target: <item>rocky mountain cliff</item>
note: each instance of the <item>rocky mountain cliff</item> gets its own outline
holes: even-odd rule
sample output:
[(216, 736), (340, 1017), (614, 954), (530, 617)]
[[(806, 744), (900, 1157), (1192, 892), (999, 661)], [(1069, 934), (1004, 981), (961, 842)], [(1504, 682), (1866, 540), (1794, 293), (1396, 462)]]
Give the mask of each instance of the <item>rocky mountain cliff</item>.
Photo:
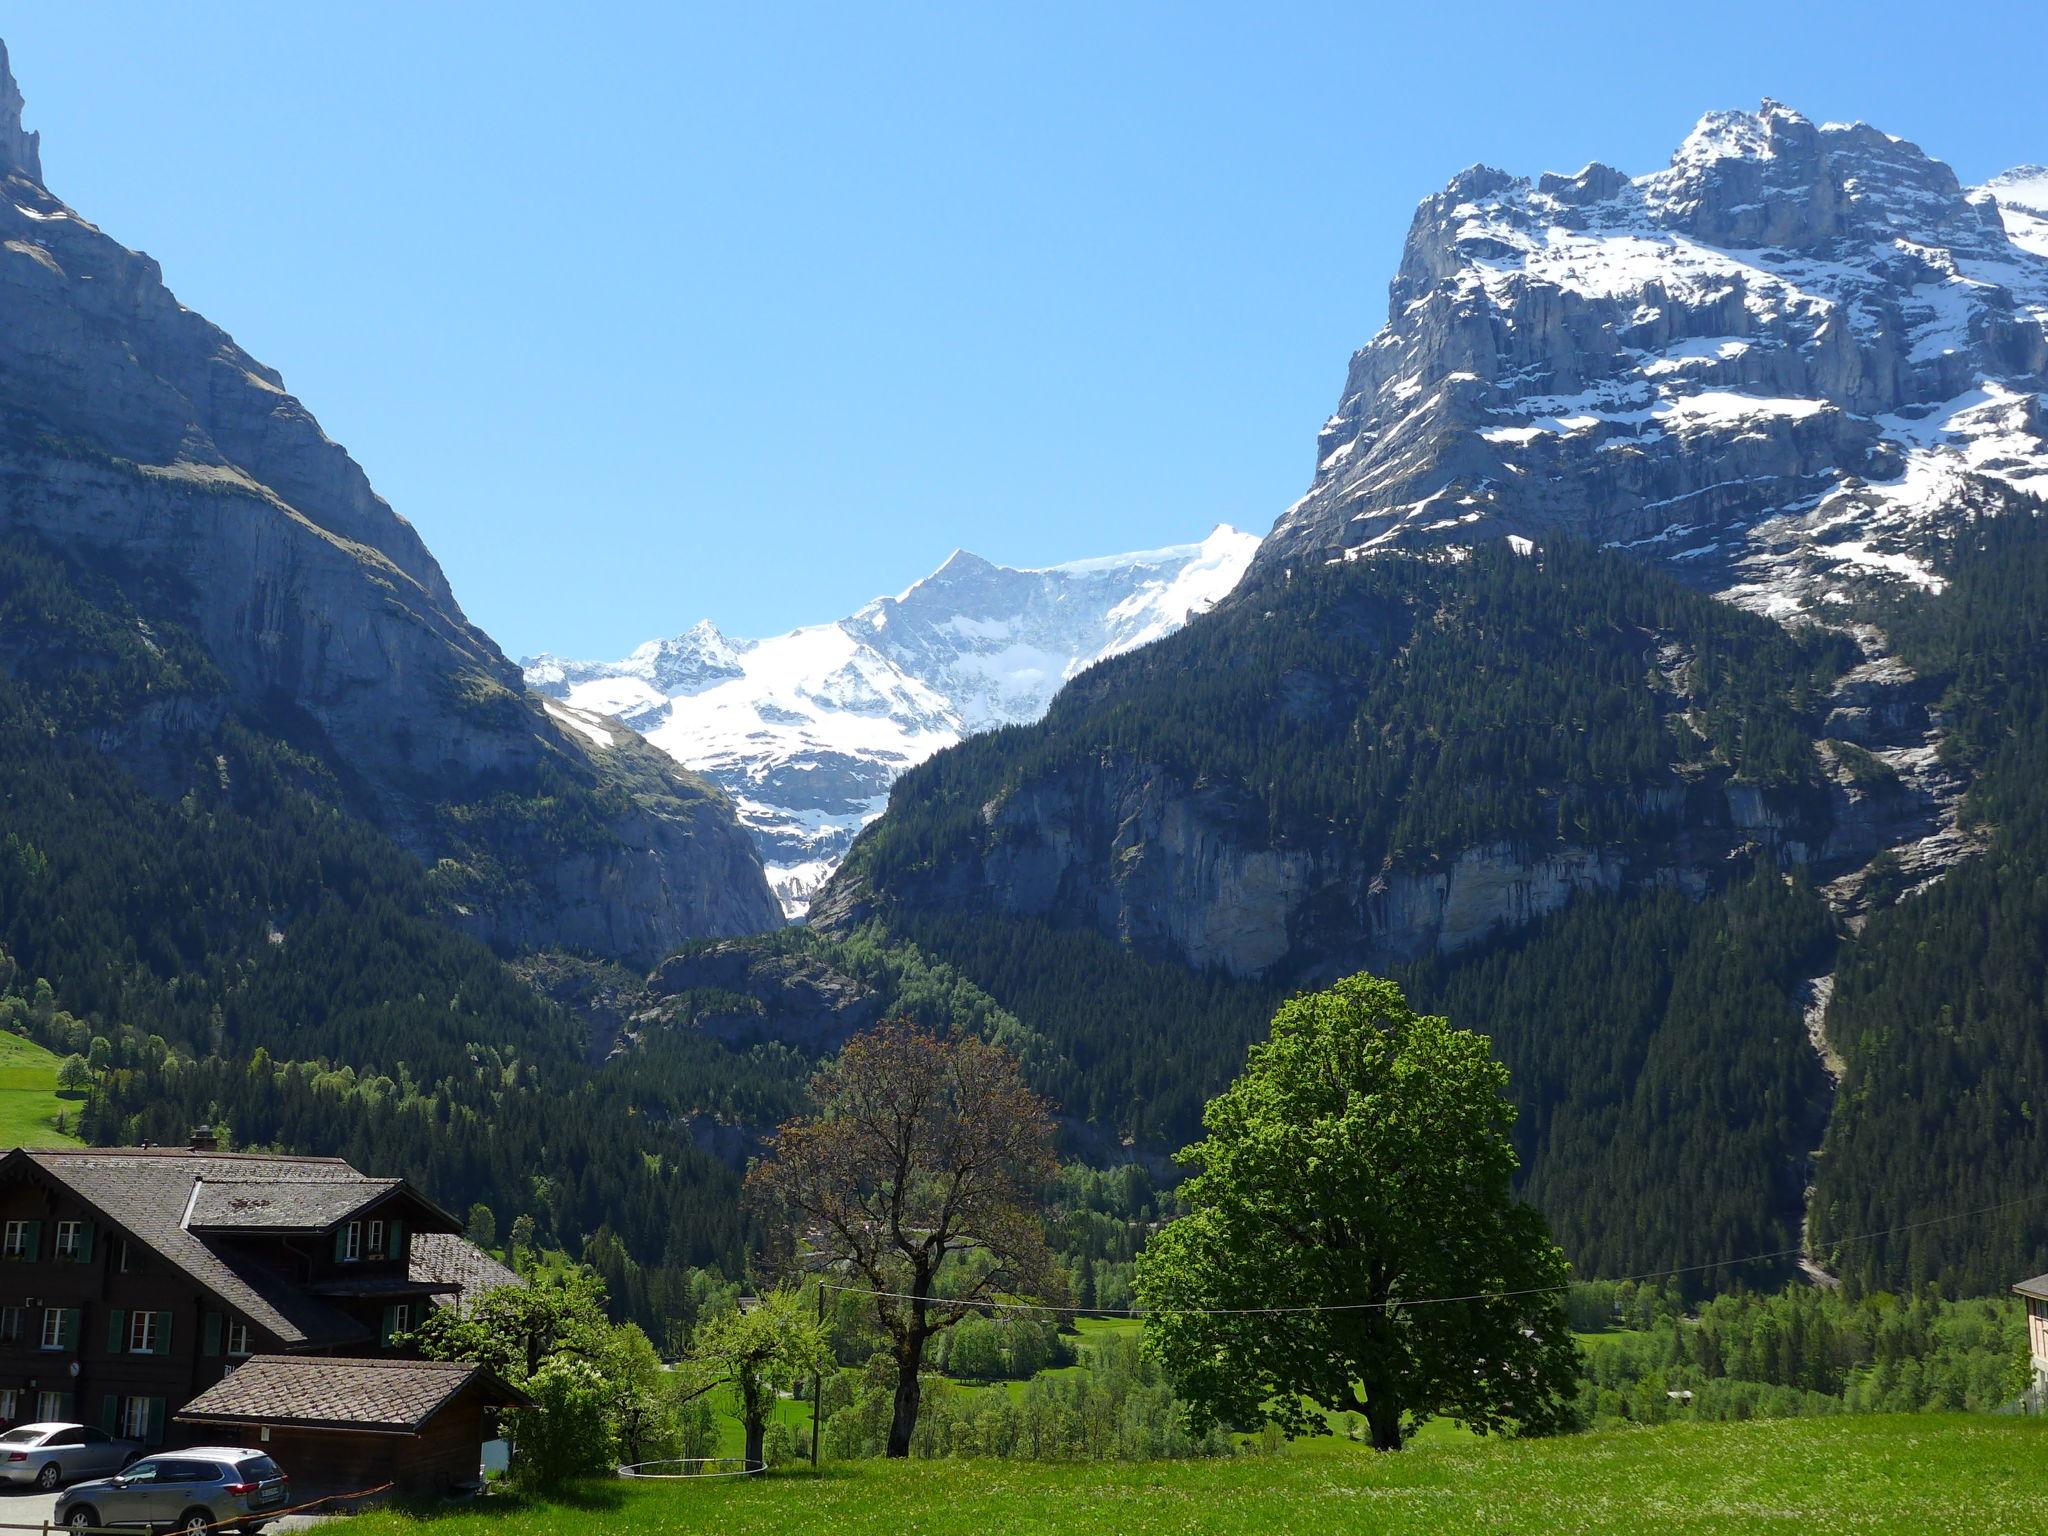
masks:
[[(2048, 364), (2048, 264), (2035, 249), (2039, 173), (2020, 171), (1974, 192), (1915, 147), (1863, 125), (1822, 127), (1769, 102), (1759, 113), (1709, 114), (1660, 173), (1632, 180), (1604, 166), (1530, 182), (1476, 167), (1421, 204), (1393, 287), (1388, 324), (1354, 359), (1309, 492), (1281, 516), (1235, 596), (1166, 647), (1071, 688), (1038, 734), (942, 760), (910, 782), (818, 908), (829, 923), (910, 906), (1029, 915), (1242, 977), (1293, 977), (1464, 951), (1589, 893), (1653, 884), (1705, 890), (1743, 847), (1814, 870), (1853, 918), (1874, 857), (1923, 881), (1969, 848), (1956, 816), (1963, 781), (1942, 755), (1934, 698), (1861, 612), (1889, 584), (1934, 590), (1933, 542), (1968, 516), (2048, 489), (2042, 391)], [(1419, 707), (1403, 689), (1429, 685), (1493, 699), (1445, 700), (1409, 750), (1443, 756), (1442, 731), (1524, 731), (1512, 713), (1531, 686), (1568, 693), (1574, 658), (1549, 655), (1531, 604), (1604, 647), (1596, 609), (1628, 625), (1636, 675), (1617, 680), (1682, 743), (1663, 783), (1621, 775), (1603, 793), (1635, 808), (1662, 797), (1679, 834), (1590, 836), (1566, 814), (1534, 814), (1589, 770), (1548, 780), (1534, 756), (1463, 795), (1523, 808), (1452, 819), (1463, 833), (1418, 843), (1348, 835), (1344, 818), (1373, 816), (1363, 781), (1392, 725), (1359, 707), (1362, 668), (1388, 707)], [(1548, 571), (1558, 542), (1605, 547), (1828, 641), (1779, 699), (1806, 742), (1762, 775), (1726, 743), (1688, 746), (1726, 641), (1624, 574), (1566, 571), (1497, 584), (1500, 612), (1475, 601), (1454, 570), (1477, 549), (1506, 547)], [(1444, 567), (1419, 612), (1354, 616), (1374, 584), (1309, 579), (1329, 568), (1414, 559)], [(1318, 604), (1373, 632), (1402, 627), (1456, 649), (1472, 676), (1420, 669), (1415, 650), (1319, 646)], [(1276, 814), (1272, 778), (1333, 775), (1356, 785), (1305, 818)], [(1253, 678), (1209, 723), (1191, 705), (1221, 666)], [(1423, 795), (1418, 780), (1390, 773), (1372, 794)], [(1233, 729), (1272, 754), (1252, 763), (1220, 734)], [(1640, 587), (1618, 608), (1592, 599), (1611, 582)]]
[(707, 620), (676, 639), (649, 642), (620, 662), (576, 662), (545, 655), (522, 662), (528, 686), (560, 702), (563, 716), (602, 733), (613, 716), (731, 793), (759, 847), (785, 911), (799, 917), (861, 828), (882, 812), (890, 785), (904, 770), (976, 732), (1037, 720), (1061, 685), (1097, 662), (1163, 637), (1228, 594), (1250, 562), (1257, 538), (1222, 525), (1198, 543), (1030, 569), (1003, 568), (962, 550), (898, 596), (878, 598), (843, 620), (763, 640), (731, 640)]
[[(345, 801), (429, 862), (453, 914), (505, 948), (564, 945), (650, 962), (688, 937), (753, 932), (780, 919), (755, 855), (724, 797), (627, 733), (607, 733), (553, 719), (490, 639), (468, 623), (427, 547), (272, 371), (171, 295), (155, 262), (103, 234), (42, 185), (37, 136), (21, 129), (22, 96), (0, 55), (0, 507), (5, 535), (53, 550), (131, 605), (145, 625), (176, 626), (199, 637), (222, 686), (158, 699), (99, 741), (163, 794), (177, 795), (211, 734), (230, 718), (289, 742), (330, 770)], [(33, 633), (4, 636), (10, 652), (38, 643)]]
[(1353, 357), (1340, 402), (1319, 436), (1314, 484), (1280, 519), (1259, 555), (1262, 567), (1469, 543), (1483, 537), (1571, 535), (1661, 558), (1696, 582), (1779, 616), (1843, 602), (1837, 576), (1875, 570), (1928, 580), (1916, 543), (1964, 505), (1976, 480), (2036, 492), (2048, 489), (2048, 246), (2043, 172), (2018, 171), (1973, 191), (1915, 146), (1863, 124), (1816, 124), (1769, 101), (1759, 110), (1705, 116), (1662, 171), (1632, 179), (1605, 164), (1531, 181), (1478, 165), (1420, 204), (1391, 291), (1388, 324)]

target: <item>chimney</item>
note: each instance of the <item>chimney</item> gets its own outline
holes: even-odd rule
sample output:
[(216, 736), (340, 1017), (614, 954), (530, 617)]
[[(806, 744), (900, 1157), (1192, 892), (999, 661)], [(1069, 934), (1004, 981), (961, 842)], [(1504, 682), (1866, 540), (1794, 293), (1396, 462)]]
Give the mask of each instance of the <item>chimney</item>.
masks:
[(218, 1150), (218, 1140), (211, 1125), (199, 1125), (192, 1129), (189, 1142), (190, 1150), (197, 1152), (211, 1152)]

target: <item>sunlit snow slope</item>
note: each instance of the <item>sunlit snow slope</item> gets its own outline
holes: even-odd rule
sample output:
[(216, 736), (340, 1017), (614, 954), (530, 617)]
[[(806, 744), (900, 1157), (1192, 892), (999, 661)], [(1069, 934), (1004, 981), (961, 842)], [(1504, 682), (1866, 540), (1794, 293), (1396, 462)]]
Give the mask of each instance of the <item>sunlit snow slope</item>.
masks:
[(876, 599), (848, 618), (761, 640), (730, 640), (707, 620), (675, 639), (650, 642), (620, 662), (580, 662), (544, 655), (523, 662), (528, 685), (555, 700), (563, 718), (594, 734), (616, 729), (603, 717), (617, 717), (686, 765), (716, 780), (735, 797), (787, 913), (799, 917), (862, 826), (880, 813), (896, 775), (970, 733), (1039, 718), (1062, 683), (1094, 662), (1166, 635), (1235, 587), (1259, 542), (1256, 536), (1222, 525), (1199, 543), (1034, 569), (1000, 567), (962, 550), (899, 596)]

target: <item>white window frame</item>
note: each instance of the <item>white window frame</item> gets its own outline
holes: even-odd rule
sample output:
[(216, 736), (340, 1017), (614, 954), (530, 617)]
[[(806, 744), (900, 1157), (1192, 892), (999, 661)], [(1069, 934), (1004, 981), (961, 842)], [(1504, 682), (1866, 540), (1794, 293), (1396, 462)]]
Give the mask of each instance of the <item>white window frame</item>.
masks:
[(157, 1313), (152, 1310), (136, 1310), (130, 1314), (128, 1331), (129, 1335), (127, 1352), (133, 1354), (154, 1354), (158, 1327)]
[(58, 1307), (45, 1307), (43, 1311), (40, 1333), (40, 1349), (44, 1351), (60, 1351), (64, 1348), (63, 1335), (64, 1319), (66, 1309)]
[(385, 1257), (386, 1223), (381, 1219), (371, 1219), (366, 1223), (367, 1229), (364, 1250), (367, 1257), (371, 1259), (380, 1259)]
[(82, 1244), (84, 1224), (81, 1220), (59, 1220), (55, 1227), (55, 1257), (65, 1260), (76, 1260)]
[(27, 1242), (29, 1223), (24, 1220), (7, 1220), (4, 1226), (4, 1235), (0, 1235), (0, 1257), (10, 1261), (27, 1259)]
[(18, 1389), (10, 1388), (0, 1388), (0, 1419), (11, 1421), (16, 1420), (19, 1397)]
[(253, 1353), (251, 1346), (248, 1322), (237, 1319), (229, 1319), (226, 1331), (226, 1354), (233, 1358), (245, 1358)]
[(41, 1422), (61, 1421), (63, 1417), (63, 1392), (45, 1389), (39, 1392), (36, 1400), (37, 1420)]
[(131, 1396), (123, 1399), (120, 1416), (120, 1437), (142, 1443), (148, 1440), (150, 1409), (150, 1399), (142, 1396)]
[(411, 1315), (411, 1304), (402, 1302), (393, 1304), (392, 1313), (392, 1327), (391, 1332), (395, 1335), (410, 1331)]
[(359, 1262), (363, 1256), (363, 1223), (359, 1221), (348, 1222), (345, 1232), (343, 1262)]
[[(25, 1308), (18, 1306), (8, 1306), (0, 1309), (0, 1344), (19, 1344), (25, 1341), (26, 1326), (25, 1321)], [(12, 1319), (13, 1327), (11, 1333), (5, 1325), (8, 1319)]]

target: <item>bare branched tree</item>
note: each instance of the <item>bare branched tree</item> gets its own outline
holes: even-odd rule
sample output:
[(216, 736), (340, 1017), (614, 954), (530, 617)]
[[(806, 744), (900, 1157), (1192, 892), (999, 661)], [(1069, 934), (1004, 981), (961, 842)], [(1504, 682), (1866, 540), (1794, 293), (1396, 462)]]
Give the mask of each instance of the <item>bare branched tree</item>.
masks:
[(894, 1021), (848, 1041), (838, 1058), (815, 1074), (810, 1089), (817, 1113), (782, 1126), (767, 1157), (749, 1174), (749, 1190), (803, 1253), (809, 1267), (834, 1267), (861, 1277), (874, 1292), (877, 1319), (893, 1345), (898, 1378), (887, 1455), (907, 1456), (920, 1405), (920, 1373), (929, 1339), (983, 1303), (1005, 1296), (1037, 1294), (1053, 1271), (1040, 1213), (1040, 1193), (1056, 1170), (1051, 1109), (1025, 1083), (1016, 1060), (999, 1047), (969, 1035), (943, 1037)]

